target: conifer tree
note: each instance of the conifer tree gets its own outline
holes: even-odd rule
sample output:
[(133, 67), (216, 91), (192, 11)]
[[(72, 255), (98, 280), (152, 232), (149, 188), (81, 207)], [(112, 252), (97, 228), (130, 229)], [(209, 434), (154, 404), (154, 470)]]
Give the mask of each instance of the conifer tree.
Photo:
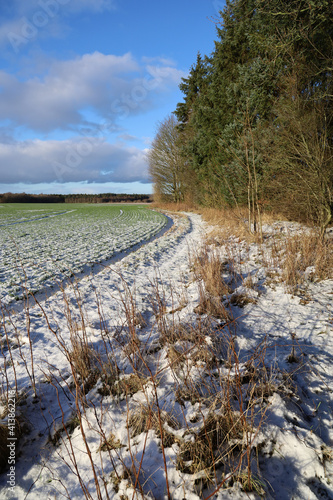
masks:
[[(247, 205), (249, 209), (249, 228), (254, 229), (259, 226), (262, 203), (276, 209), (287, 196), (289, 203), (283, 203), (287, 215), (294, 214), (300, 219), (313, 221), (320, 225), (323, 231), (332, 218), (333, 167), (332, 163), (333, 133), (333, 13), (331, 0), (257, 0), (227, 0), (225, 8), (217, 19), (215, 49), (211, 55), (203, 57), (199, 54), (187, 77), (183, 79), (180, 88), (184, 95), (184, 101), (178, 104), (174, 113), (178, 119), (177, 127), (181, 145), (178, 152), (183, 158), (183, 170), (192, 181), (189, 191), (193, 192), (193, 179), (197, 183), (196, 201), (205, 205)], [(187, 186), (183, 174), (182, 189), (183, 197)]]

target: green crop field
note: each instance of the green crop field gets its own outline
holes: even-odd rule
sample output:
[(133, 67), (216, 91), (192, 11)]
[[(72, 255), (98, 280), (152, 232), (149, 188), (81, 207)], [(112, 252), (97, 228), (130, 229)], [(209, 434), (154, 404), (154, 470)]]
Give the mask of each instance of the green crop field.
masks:
[(158, 233), (168, 221), (164, 215), (139, 205), (37, 204), (0, 204), (0, 298), (4, 304), (21, 297), (24, 289), (34, 293), (58, 281), (87, 269), (97, 262), (103, 262), (139, 243), (147, 240)]

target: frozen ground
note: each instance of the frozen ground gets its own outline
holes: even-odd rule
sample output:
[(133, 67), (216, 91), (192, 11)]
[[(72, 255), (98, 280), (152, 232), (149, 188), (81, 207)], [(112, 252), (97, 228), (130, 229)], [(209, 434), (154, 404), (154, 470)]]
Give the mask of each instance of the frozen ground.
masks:
[(0, 257), (0, 298), (5, 304), (21, 299), (24, 287), (33, 293), (53, 287), (55, 280), (61, 281), (67, 277), (87, 272), (99, 263), (109, 261), (157, 235), (167, 224), (167, 219), (159, 213), (138, 205), (129, 205), (97, 204), (93, 205), (79, 204), (10, 204), (4, 206), (0, 213), (0, 234), (1, 238)]
[[(14, 401), (23, 434), (15, 444), (14, 487), (10, 487), (7, 471), (0, 476), (0, 499), (109, 498), (120, 500), (136, 498), (164, 499), (169, 497), (174, 500), (206, 498), (225, 499), (260, 498), (308, 500), (333, 498), (333, 379), (333, 281), (314, 282), (309, 279), (302, 295), (291, 295), (283, 283), (273, 277), (281, 271), (268, 265), (272, 241), (288, 232), (302, 230), (290, 222), (265, 227), (266, 240), (262, 247), (232, 239), (214, 248), (224, 263), (223, 276), (230, 289), (223, 300), (229, 320), (197, 314), (203, 286), (193, 271), (194, 255), (199, 254), (208, 228), (197, 214), (172, 215), (175, 224), (163, 235), (117, 262), (36, 304), (19, 312), (3, 306), (1, 378), (3, 393), (3, 427), (8, 424), (5, 408), (7, 387), (18, 390)], [(233, 407), (228, 414), (235, 418), (233, 429), (217, 428), (225, 414), (224, 396)], [(83, 377), (84, 368), (72, 360), (77, 345), (90, 348), (82, 358), (91, 375)], [(242, 469), (251, 462), (251, 488), (247, 488)], [(240, 303), (239, 297), (250, 299)], [(201, 448), (193, 448), (200, 440)]]

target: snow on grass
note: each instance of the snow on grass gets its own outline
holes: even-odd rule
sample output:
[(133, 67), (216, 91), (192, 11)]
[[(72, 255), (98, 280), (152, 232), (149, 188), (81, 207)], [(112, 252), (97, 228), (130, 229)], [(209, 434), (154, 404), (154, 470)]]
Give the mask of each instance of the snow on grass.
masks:
[(0, 297), (3, 302), (8, 303), (12, 300), (22, 298), (22, 286), (34, 293), (53, 284), (55, 280), (61, 281), (65, 278), (84, 270), (86, 265), (91, 266), (95, 263), (103, 262), (137, 244), (148, 239), (159, 232), (167, 222), (166, 218), (159, 213), (142, 207), (134, 206), (92, 205), (42, 205), (43, 208), (30, 208), (37, 206), (28, 204), (7, 205), (0, 215), (0, 233), (1, 237), (0, 260)]
[[(283, 281), (274, 241), (283, 237), (278, 227), (266, 227), (264, 245), (246, 243), (233, 238), (226, 239), (215, 246), (204, 244), (206, 226), (197, 214), (173, 215), (174, 224), (164, 235), (98, 272), (70, 284), (44, 301), (27, 304), (23, 311), (3, 305), (1, 331), (2, 359), (1, 364), (3, 417), (1, 422), (5, 427), (9, 419), (6, 405), (8, 387), (16, 391), (16, 411), (21, 431), (16, 447), (14, 495), (9, 487), (5, 470), (0, 477), (0, 499), (71, 498), (153, 499), (246, 498), (303, 499), (332, 498), (333, 460), (333, 379), (333, 280), (318, 281), (305, 278), (299, 290), (292, 289)], [(219, 269), (221, 284), (212, 287), (212, 270)], [(303, 228), (286, 222), (298, 234)]]

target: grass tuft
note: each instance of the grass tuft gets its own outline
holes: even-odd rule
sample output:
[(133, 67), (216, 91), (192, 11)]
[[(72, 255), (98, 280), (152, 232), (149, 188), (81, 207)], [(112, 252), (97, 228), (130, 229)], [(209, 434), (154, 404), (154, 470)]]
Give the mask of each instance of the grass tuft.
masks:
[(170, 447), (175, 441), (175, 437), (171, 430), (172, 429), (177, 429), (179, 426), (177, 419), (171, 414), (165, 411), (161, 411), (159, 416), (158, 408), (156, 404), (150, 405), (139, 405), (136, 409), (131, 411), (128, 420), (128, 427), (131, 428), (131, 436), (132, 438), (144, 432), (151, 430), (155, 431), (157, 437), (161, 438), (161, 427), (163, 434), (163, 441), (164, 447)]
[(107, 439), (102, 443), (99, 449), (102, 451), (109, 451), (119, 449), (125, 446), (125, 445), (122, 444), (119, 439), (118, 440), (112, 432)]

